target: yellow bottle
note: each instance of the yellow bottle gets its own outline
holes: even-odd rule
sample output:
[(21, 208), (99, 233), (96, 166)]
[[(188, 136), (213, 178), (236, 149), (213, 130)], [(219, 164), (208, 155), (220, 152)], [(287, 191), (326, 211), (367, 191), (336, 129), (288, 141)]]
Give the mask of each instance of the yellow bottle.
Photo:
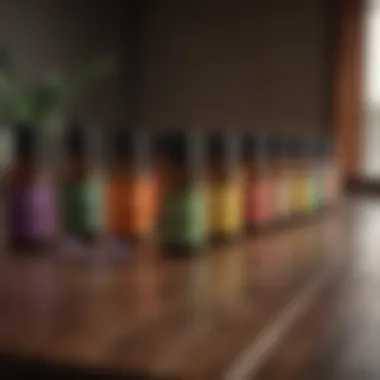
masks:
[(229, 181), (210, 183), (209, 188), (209, 230), (212, 235), (230, 236), (239, 234), (242, 227), (242, 198), (243, 192), (241, 175), (240, 178), (232, 179)]
[(210, 136), (208, 147), (208, 193), (207, 210), (208, 230), (210, 237), (214, 240), (227, 240), (235, 238), (242, 232), (243, 224), (243, 177), (239, 164), (239, 140), (233, 134), (227, 133), (218, 133)]

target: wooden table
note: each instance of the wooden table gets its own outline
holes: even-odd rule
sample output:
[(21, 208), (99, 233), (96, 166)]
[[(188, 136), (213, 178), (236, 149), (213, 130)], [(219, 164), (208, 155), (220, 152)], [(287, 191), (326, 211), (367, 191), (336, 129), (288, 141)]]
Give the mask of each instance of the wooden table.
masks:
[(220, 379), (246, 348), (251, 345), (262, 331), (275, 321), (277, 315), (312, 277), (329, 263), (332, 240), (328, 234), (331, 230), (331, 218), (325, 217), (322, 221), (270, 235), (250, 239), (215, 249), (208, 249), (192, 260), (172, 261), (160, 259), (153, 245), (147, 243), (136, 248), (128, 261), (115, 263), (90, 259), (82, 263), (65, 259), (59, 254), (37, 257), (21, 257), (5, 253), (0, 260), (0, 352), (18, 360), (37, 359), (53, 365), (97, 371), (111, 371), (120, 375), (138, 374), (147, 378), (178, 379)]

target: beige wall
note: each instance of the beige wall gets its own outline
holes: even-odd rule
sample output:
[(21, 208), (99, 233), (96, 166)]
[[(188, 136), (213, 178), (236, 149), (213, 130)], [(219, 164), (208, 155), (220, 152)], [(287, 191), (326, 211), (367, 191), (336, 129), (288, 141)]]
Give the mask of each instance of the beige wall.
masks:
[(146, 54), (145, 118), (147, 122), (160, 124), (189, 122), (208, 126), (220, 123), (230, 125), (236, 124), (251, 128), (319, 129), (326, 121), (326, 26), (326, 2), (322, 0), (257, 0), (253, 1), (205, 0), (161, 0), (156, 2), (150, 14), (150, 36)]

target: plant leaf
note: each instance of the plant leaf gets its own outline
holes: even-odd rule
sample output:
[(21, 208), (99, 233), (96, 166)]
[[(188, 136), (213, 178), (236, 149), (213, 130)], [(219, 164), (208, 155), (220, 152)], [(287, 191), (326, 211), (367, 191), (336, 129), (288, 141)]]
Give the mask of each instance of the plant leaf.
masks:
[(80, 64), (78, 67), (70, 70), (63, 76), (66, 95), (69, 99), (81, 95), (82, 92), (95, 83), (105, 78), (117, 70), (118, 64), (115, 57), (104, 57), (104, 58)]
[(0, 50), (0, 113), (6, 116), (9, 108), (13, 102), (17, 91), (18, 84), (14, 74), (13, 63), (8, 55), (5, 50)]
[(117, 69), (117, 60), (113, 57), (108, 57), (84, 63), (73, 69), (69, 70), (65, 73), (56, 73), (53, 75), (49, 74), (42, 83), (32, 84), (21, 83), (15, 74), (13, 64), (9, 57), (5, 52), (0, 50), (0, 112), (13, 124), (19, 122), (27, 122), (40, 127), (56, 126), (60, 124), (59, 120), (73, 102), (89, 87), (96, 82), (106, 77), (112, 73)]

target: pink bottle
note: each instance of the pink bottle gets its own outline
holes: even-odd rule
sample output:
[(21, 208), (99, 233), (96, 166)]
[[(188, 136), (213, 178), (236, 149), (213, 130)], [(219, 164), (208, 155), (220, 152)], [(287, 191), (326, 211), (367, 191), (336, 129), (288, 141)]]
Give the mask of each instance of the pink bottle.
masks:
[(244, 153), (246, 165), (246, 195), (245, 220), (248, 230), (254, 230), (258, 227), (263, 227), (271, 222), (274, 211), (274, 201), (273, 203), (274, 189), (271, 174), (268, 153), (268, 136), (248, 134), (245, 138), (244, 143)]

